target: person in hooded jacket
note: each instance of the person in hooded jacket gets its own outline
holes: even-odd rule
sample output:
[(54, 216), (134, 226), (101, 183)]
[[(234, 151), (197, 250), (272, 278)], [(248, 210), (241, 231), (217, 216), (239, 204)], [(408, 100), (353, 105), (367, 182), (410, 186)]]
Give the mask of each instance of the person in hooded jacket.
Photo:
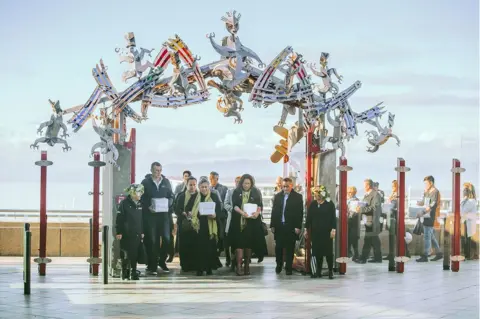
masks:
[[(156, 275), (158, 265), (165, 272), (169, 272), (166, 261), (171, 238), (171, 220), (170, 216), (173, 212), (173, 206), (174, 196), (170, 182), (162, 173), (162, 167), (160, 163), (155, 162), (151, 164), (151, 174), (147, 174), (142, 182), (145, 191), (141, 199), (143, 215), (145, 238), (145, 244), (148, 256), (148, 262), (146, 272), (147, 275)], [(169, 205), (168, 212), (155, 212), (151, 209), (152, 205), (152, 199), (156, 198), (167, 198)]]
[(119, 205), (119, 210), (116, 217), (116, 239), (121, 241), (120, 242), (122, 265), (122, 279), (138, 280), (139, 278), (136, 271), (137, 265), (138, 253), (141, 247), (144, 235), (143, 230), (143, 226), (142, 209), (140, 199), (144, 191), (143, 185), (139, 184), (131, 184), (125, 191), (128, 195)]

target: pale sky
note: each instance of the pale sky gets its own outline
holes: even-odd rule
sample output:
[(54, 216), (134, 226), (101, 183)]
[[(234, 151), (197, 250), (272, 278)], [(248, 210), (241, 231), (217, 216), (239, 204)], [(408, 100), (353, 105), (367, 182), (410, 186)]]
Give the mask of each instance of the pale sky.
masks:
[[(387, 188), (396, 175), (393, 169), (399, 156), (404, 157), (412, 170), (407, 177), (409, 183), (421, 188), (423, 177), (430, 174), (436, 176), (440, 188), (449, 189), (451, 182), (450, 166), (453, 157), (459, 157), (467, 171), (463, 176), (478, 186), (479, 132), (479, 35), (478, 0), (324, 1), (283, 2), (279, 1), (237, 1), (234, 7), (224, 1), (146, 1), (138, 5), (131, 1), (0, 1), (0, 27), (3, 42), (0, 58), (3, 62), (1, 79), (3, 118), (0, 125), (1, 168), (0, 183), (37, 181), (39, 169), (33, 164), (40, 154), (28, 148), (36, 137), (36, 126), (50, 118), (51, 110), (48, 99), (59, 100), (63, 108), (85, 103), (96, 85), (90, 71), (101, 57), (116, 88), (122, 90), (134, 82), (122, 83), (121, 76), (127, 65), (120, 65), (115, 48), (124, 46), (124, 33), (134, 31), (138, 47), (160, 49), (163, 42), (177, 32), (195, 54), (201, 56), (201, 65), (219, 59), (205, 35), (215, 31), (217, 43), (227, 33), (220, 17), (233, 8), (241, 13), (239, 36), (243, 44), (255, 51), (267, 65), (285, 46), (290, 45), (308, 61), (317, 62), (321, 52), (330, 52), (330, 66), (335, 67), (345, 80), (339, 87), (343, 90), (357, 80), (362, 81), (362, 88), (349, 100), (353, 110), (360, 112), (384, 100), (389, 111), (396, 114), (394, 131), (403, 142), (400, 148), (391, 140), (373, 155), (365, 151), (367, 145), (364, 131), (373, 128), (366, 124), (358, 125), (359, 135), (347, 145), (349, 164), (354, 167), (350, 181), (360, 187), (363, 178), (372, 177)], [(279, 139), (271, 131), (280, 118), (281, 106), (276, 104), (266, 109), (254, 109), (245, 98), (244, 124), (233, 124), (233, 118), (225, 118), (214, 108), (218, 92), (212, 90), (211, 101), (177, 110), (149, 109), (149, 121), (139, 124), (129, 122), (129, 127), (137, 127), (138, 142), (137, 177), (139, 183), (152, 161), (161, 161), (166, 175), (177, 175), (195, 164), (203, 172), (194, 172), (198, 177), (216, 169), (213, 161), (223, 161), (221, 176), (232, 177), (250, 171), (272, 179), (282, 171), (281, 165), (270, 164), (269, 157)], [(60, 146), (49, 148), (49, 156), (55, 163), (49, 173), (49, 181), (60, 183), (91, 183), (91, 169), (88, 165), (90, 148), (98, 140), (89, 122), (77, 134), (70, 133), (71, 152), (63, 153)], [(289, 117), (288, 124), (297, 119)], [(138, 112), (141, 106), (133, 104)]]

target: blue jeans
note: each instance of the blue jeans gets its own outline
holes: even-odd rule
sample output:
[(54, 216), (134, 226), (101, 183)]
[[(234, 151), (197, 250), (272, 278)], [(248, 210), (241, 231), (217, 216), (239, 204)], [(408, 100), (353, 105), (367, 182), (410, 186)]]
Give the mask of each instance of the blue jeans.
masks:
[(433, 244), (436, 254), (440, 254), (440, 248), (438, 243), (435, 237), (434, 230), (434, 228), (430, 226), (424, 226), (424, 255), (428, 257), (431, 247), (432, 242), (433, 240)]

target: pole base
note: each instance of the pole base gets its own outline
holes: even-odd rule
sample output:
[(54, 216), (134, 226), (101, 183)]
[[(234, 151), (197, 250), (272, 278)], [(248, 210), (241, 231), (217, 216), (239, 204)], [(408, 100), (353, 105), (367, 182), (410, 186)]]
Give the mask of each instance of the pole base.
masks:
[(36, 160), (35, 165), (43, 167), (45, 167), (53, 165), (53, 162), (48, 160), (39, 160), (41, 161), (37, 161)]
[(448, 270), (446, 271), (450, 270), (450, 266), (448, 265), (443, 265), (443, 270)]
[(35, 258), (34, 261), (35, 262), (38, 264), (47, 264), (51, 262), (52, 261), (51, 259), (46, 257), (42, 258), (43, 257), (37, 257), (39, 258)]
[(91, 161), (87, 164), (90, 166), (95, 168), (98, 167), (102, 167), (106, 165), (106, 163), (102, 161)]
[(394, 266), (388, 266), (388, 271), (396, 271), (396, 267)]

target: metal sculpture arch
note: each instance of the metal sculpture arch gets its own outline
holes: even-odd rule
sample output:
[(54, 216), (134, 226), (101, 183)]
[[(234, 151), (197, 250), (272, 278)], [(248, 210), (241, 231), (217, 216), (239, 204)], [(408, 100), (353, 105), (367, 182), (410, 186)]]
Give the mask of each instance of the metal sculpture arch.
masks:
[[(334, 135), (328, 136), (326, 129), (316, 134), (324, 134), (320, 147), (322, 151), (328, 151), (327, 143), (331, 144), (330, 149), (345, 151), (345, 142), (358, 135), (357, 124), (366, 123), (375, 127), (368, 132), (369, 152), (375, 152), (392, 136), (400, 146), (400, 139), (391, 131), (394, 124), (394, 114), (389, 113), (388, 127), (382, 127), (378, 120), (385, 112), (382, 102), (365, 111), (358, 113), (354, 112), (347, 100), (362, 86), (359, 80), (343, 90), (334, 82), (333, 76), (341, 83), (343, 76), (338, 75), (337, 70), (329, 67), (329, 53), (321, 52), (319, 69), (312, 63), (307, 64), (314, 76), (322, 78), (321, 85), (312, 82), (312, 77), (307, 73), (306, 60), (289, 45), (266, 66), (257, 54), (243, 44), (237, 34), (241, 15), (232, 10), (222, 17), (229, 35), (222, 38), (221, 44), (215, 43), (215, 33), (206, 34), (213, 48), (220, 56), (219, 60), (200, 66), (199, 57), (194, 55), (182, 39), (177, 35), (164, 43), (153, 61), (146, 58), (154, 49), (137, 48), (136, 40), (133, 31), (125, 35), (126, 44), (124, 49), (116, 48), (121, 63), (127, 63), (130, 67), (121, 75), (124, 82), (135, 80), (125, 91), (118, 92), (109, 77), (102, 59), (92, 70), (96, 86), (87, 101), (81, 105), (62, 110), (59, 101), (50, 104), (56, 105), (51, 120), (41, 124), (47, 128), (45, 136), (37, 139), (33, 145), (36, 149), (38, 143), (46, 143), (51, 146), (61, 142), (67, 152), (70, 148), (65, 140), (57, 137), (60, 128), (64, 128), (63, 115), (72, 114), (67, 123), (77, 133), (90, 119), (101, 141), (92, 147), (91, 154), (100, 147), (103, 153), (113, 152), (113, 165), (118, 156), (114, 141), (116, 133), (122, 138), (126, 135), (126, 119), (141, 122), (147, 120), (149, 107), (166, 108), (177, 108), (205, 102), (211, 98), (210, 89), (216, 89), (220, 95), (217, 102), (217, 109), (226, 117), (234, 117), (234, 123), (242, 123), (243, 94), (249, 94), (248, 100), (256, 108), (267, 107), (275, 102), (284, 105), (278, 123), (273, 130), (283, 136), (288, 135), (288, 130), (283, 127), (288, 115), (295, 115), (298, 109), (299, 122), (295, 125), (297, 140), (290, 139), (285, 148), (290, 150), (312, 127), (316, 126), (321, 116), (326, 115), (327, 120), (333, 127)], [(136, 102), (141, 102), (140, 112), (136, 112), (131, 105)], [(172, 67), (172, 75), (164, 76), (170, 63)], [(276, 162), (284, 156), (274, 156), (271, 161)], [(96, 112), (99, 104), (107, 105)], [(101, 120), (99, 127), (93, 119)], [(62, 137), (68, 137), (65, 130)]]

